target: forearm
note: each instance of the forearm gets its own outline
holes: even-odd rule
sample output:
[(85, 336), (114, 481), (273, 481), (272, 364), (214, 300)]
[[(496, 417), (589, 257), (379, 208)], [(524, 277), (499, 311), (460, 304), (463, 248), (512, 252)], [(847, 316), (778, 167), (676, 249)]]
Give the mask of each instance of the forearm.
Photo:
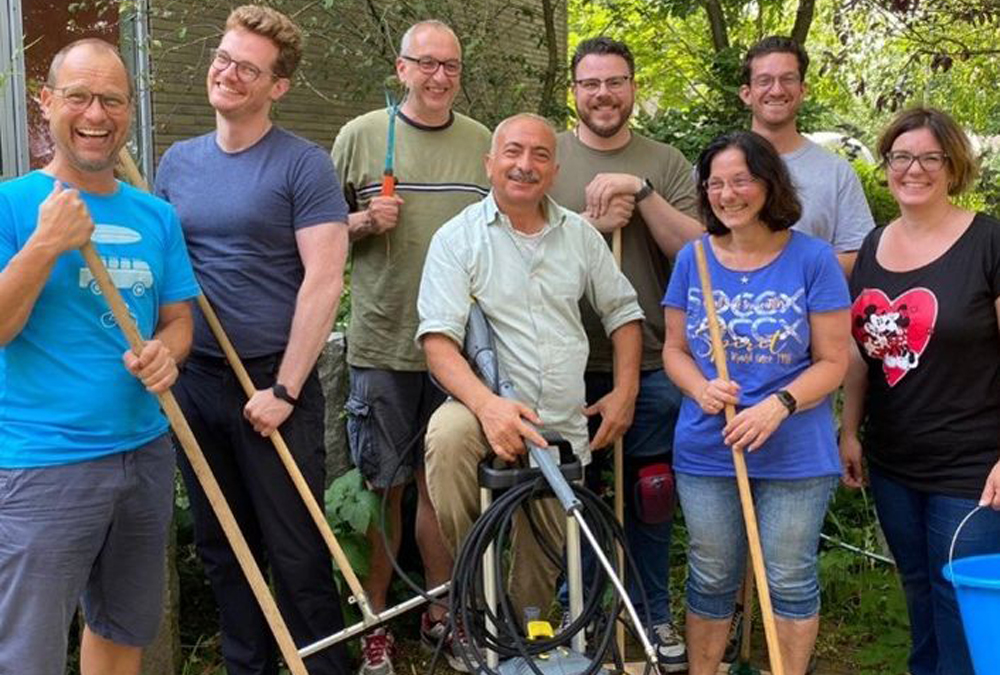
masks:
[(641, 321), (632, 321), (617, 328), (611, 335), (613, 358), (613, 371), (614, 389), (630, 395), (634, 398), (638, 394), (642, 351), (642, 344)]
[(176, 315), (166, 320), (161, 320), (153, 336), (167, 348), (175, 362), (179, 365), (185, 360), (190, 351), (193, 335), (193, 320), (189, 303), (183, 303), (188, 312)]
[(708, 380), (699, 368), (689, 353), (681, 347), (665, 344), (663, 351), (663, 358), (665, 371), (670, 380), (689, 398), (696, 399), (707, 384)]
[(661, 251), (668, 257), (673, 258), (686, 243), (698, 237), (704, 231), (701, 222), (685, 214), (674, 207), (656, 192), (637, 204), (641, 215), (649, 230)]
[(461, 352), (457, 344), (448, 337), (439, 333), (432, 333), (423, 336), (422, 343), (430, 373), (443, 388), (477, 415), (495, 395), (475, 374)]
[(56, 250), (41, 244), (34, 244), (30, 239), (21, 251), (14, 255), (0, 274), (0, 346), (4, 346), (13, 340), (23, 329), (46, 282), (59, 255)]
[(857, 436), (863, 419), (864, 404), (867, 390), (867, 366), (859, 354), (852, 354), (844, 383), (843, 404), (841, 415), (841, 433)]
[(288, 342), (278, 373), (278, 382), (285, 386), (293, 397), (298, 396), (302, 386), (315, 364), (329, 336), (336, 314), (343, 285), (342, 273), (338, 268), (329, 273), (323, 272), (307, 273), (298, 293)]
[(374, 221), (369, 210), (366, 209), (349, 214), (347, 222), (349, 242), (354, 242), (362, 239), (375, 233), (376, 230)]
[(807, 410), (820, 404), (827, 396), (838, 388), (843, 380), (846, 372), (846, 358), (842, 361), (818, 359), (784, 388), (792, 394), (796, 400), (798, 410)]

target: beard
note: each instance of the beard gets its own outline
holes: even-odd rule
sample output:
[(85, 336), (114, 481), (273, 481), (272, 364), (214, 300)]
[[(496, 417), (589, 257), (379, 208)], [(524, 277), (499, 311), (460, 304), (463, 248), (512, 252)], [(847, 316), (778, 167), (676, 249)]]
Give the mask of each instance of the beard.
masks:
[(615, 136), (621, 129), (627, 125), (632, 112), (633, 107), (631, 103), (626, 106), (623, 102), (617, 109), (619, 116), (617, 121), (602, 125), (596, 121), (588, 109), (581, 109), (577, 105), (577, 114), (581, 123), (597, 136), (604, 138), (610, 138)]

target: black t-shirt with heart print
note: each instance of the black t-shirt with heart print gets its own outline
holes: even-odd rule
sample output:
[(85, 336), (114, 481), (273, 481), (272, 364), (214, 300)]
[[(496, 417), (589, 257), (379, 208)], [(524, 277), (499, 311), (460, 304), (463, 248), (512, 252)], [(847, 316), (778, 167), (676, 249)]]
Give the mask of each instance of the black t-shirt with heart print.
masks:
[(995, 302), (1000, 293), (1000, 220), (978, 213), (965, 233), (943, 255), (926, 265), (907, 272), (892, 272), (880, 267), (875, 254), (884, 228), (873, 230), (861, 246), (850, 282), (852, 299), (852, 333), (869, 367), (863, 443), (866, 459), (885, 475), (917, 490), (978, 499), (989, 471), (1000, 457), (1000, 333)]

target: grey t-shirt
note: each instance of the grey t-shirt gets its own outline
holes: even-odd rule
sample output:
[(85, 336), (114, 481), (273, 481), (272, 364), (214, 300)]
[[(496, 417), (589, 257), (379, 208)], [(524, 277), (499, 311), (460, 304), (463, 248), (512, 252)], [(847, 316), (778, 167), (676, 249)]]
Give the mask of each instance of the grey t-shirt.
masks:
[[(161, 158), (154, 189), (156, 194), (173, 204), (179, 215), (192, 262), (200, 284), (239, 354), (246, 359), (285, 351), (298, 292), (305, 273), (294, 234), (300, 229), (328, 222), (346, 222), (348, 210), (332, 161), (323, 148), (275, 126), (253, 146), (237, 153), (226, 153), (217, 145), (215, 132), (174, 144)], [(200, 312), (195, 313), (194, 353), (221, 357), (222, 353)]]
[(866, 235), (875, 225), (860, 182), (854, 170), (846, 160), (805, 138), (803, 146), (793, 152), (781, 155), (798, 190), (803, 209), (801, 220), (794, 225), (794, 229), (816, 236), (830, 243), (838, 254), (858, 250)]

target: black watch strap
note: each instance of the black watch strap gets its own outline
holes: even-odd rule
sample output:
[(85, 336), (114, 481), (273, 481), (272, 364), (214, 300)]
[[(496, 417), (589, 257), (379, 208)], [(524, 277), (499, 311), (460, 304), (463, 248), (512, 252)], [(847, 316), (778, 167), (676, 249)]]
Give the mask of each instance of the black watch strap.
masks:
[(775, 394), (779, 401), (788, 411), (789, 415), (793, 415), (796, 411), (797, 407), (797, 401), (793, 395), (788, 391), (783, 389), (776, 392)]
[(640, 190), (634, 194), (635, 203), (639, 203), (654, 192), (654, 187), (649, 179), (646, 178)]
[(298, 400), (290, 394), (285, 386), (279, 383), (275, 383), (271, 389), (274, 396), (294, 406), (298, 404)]

